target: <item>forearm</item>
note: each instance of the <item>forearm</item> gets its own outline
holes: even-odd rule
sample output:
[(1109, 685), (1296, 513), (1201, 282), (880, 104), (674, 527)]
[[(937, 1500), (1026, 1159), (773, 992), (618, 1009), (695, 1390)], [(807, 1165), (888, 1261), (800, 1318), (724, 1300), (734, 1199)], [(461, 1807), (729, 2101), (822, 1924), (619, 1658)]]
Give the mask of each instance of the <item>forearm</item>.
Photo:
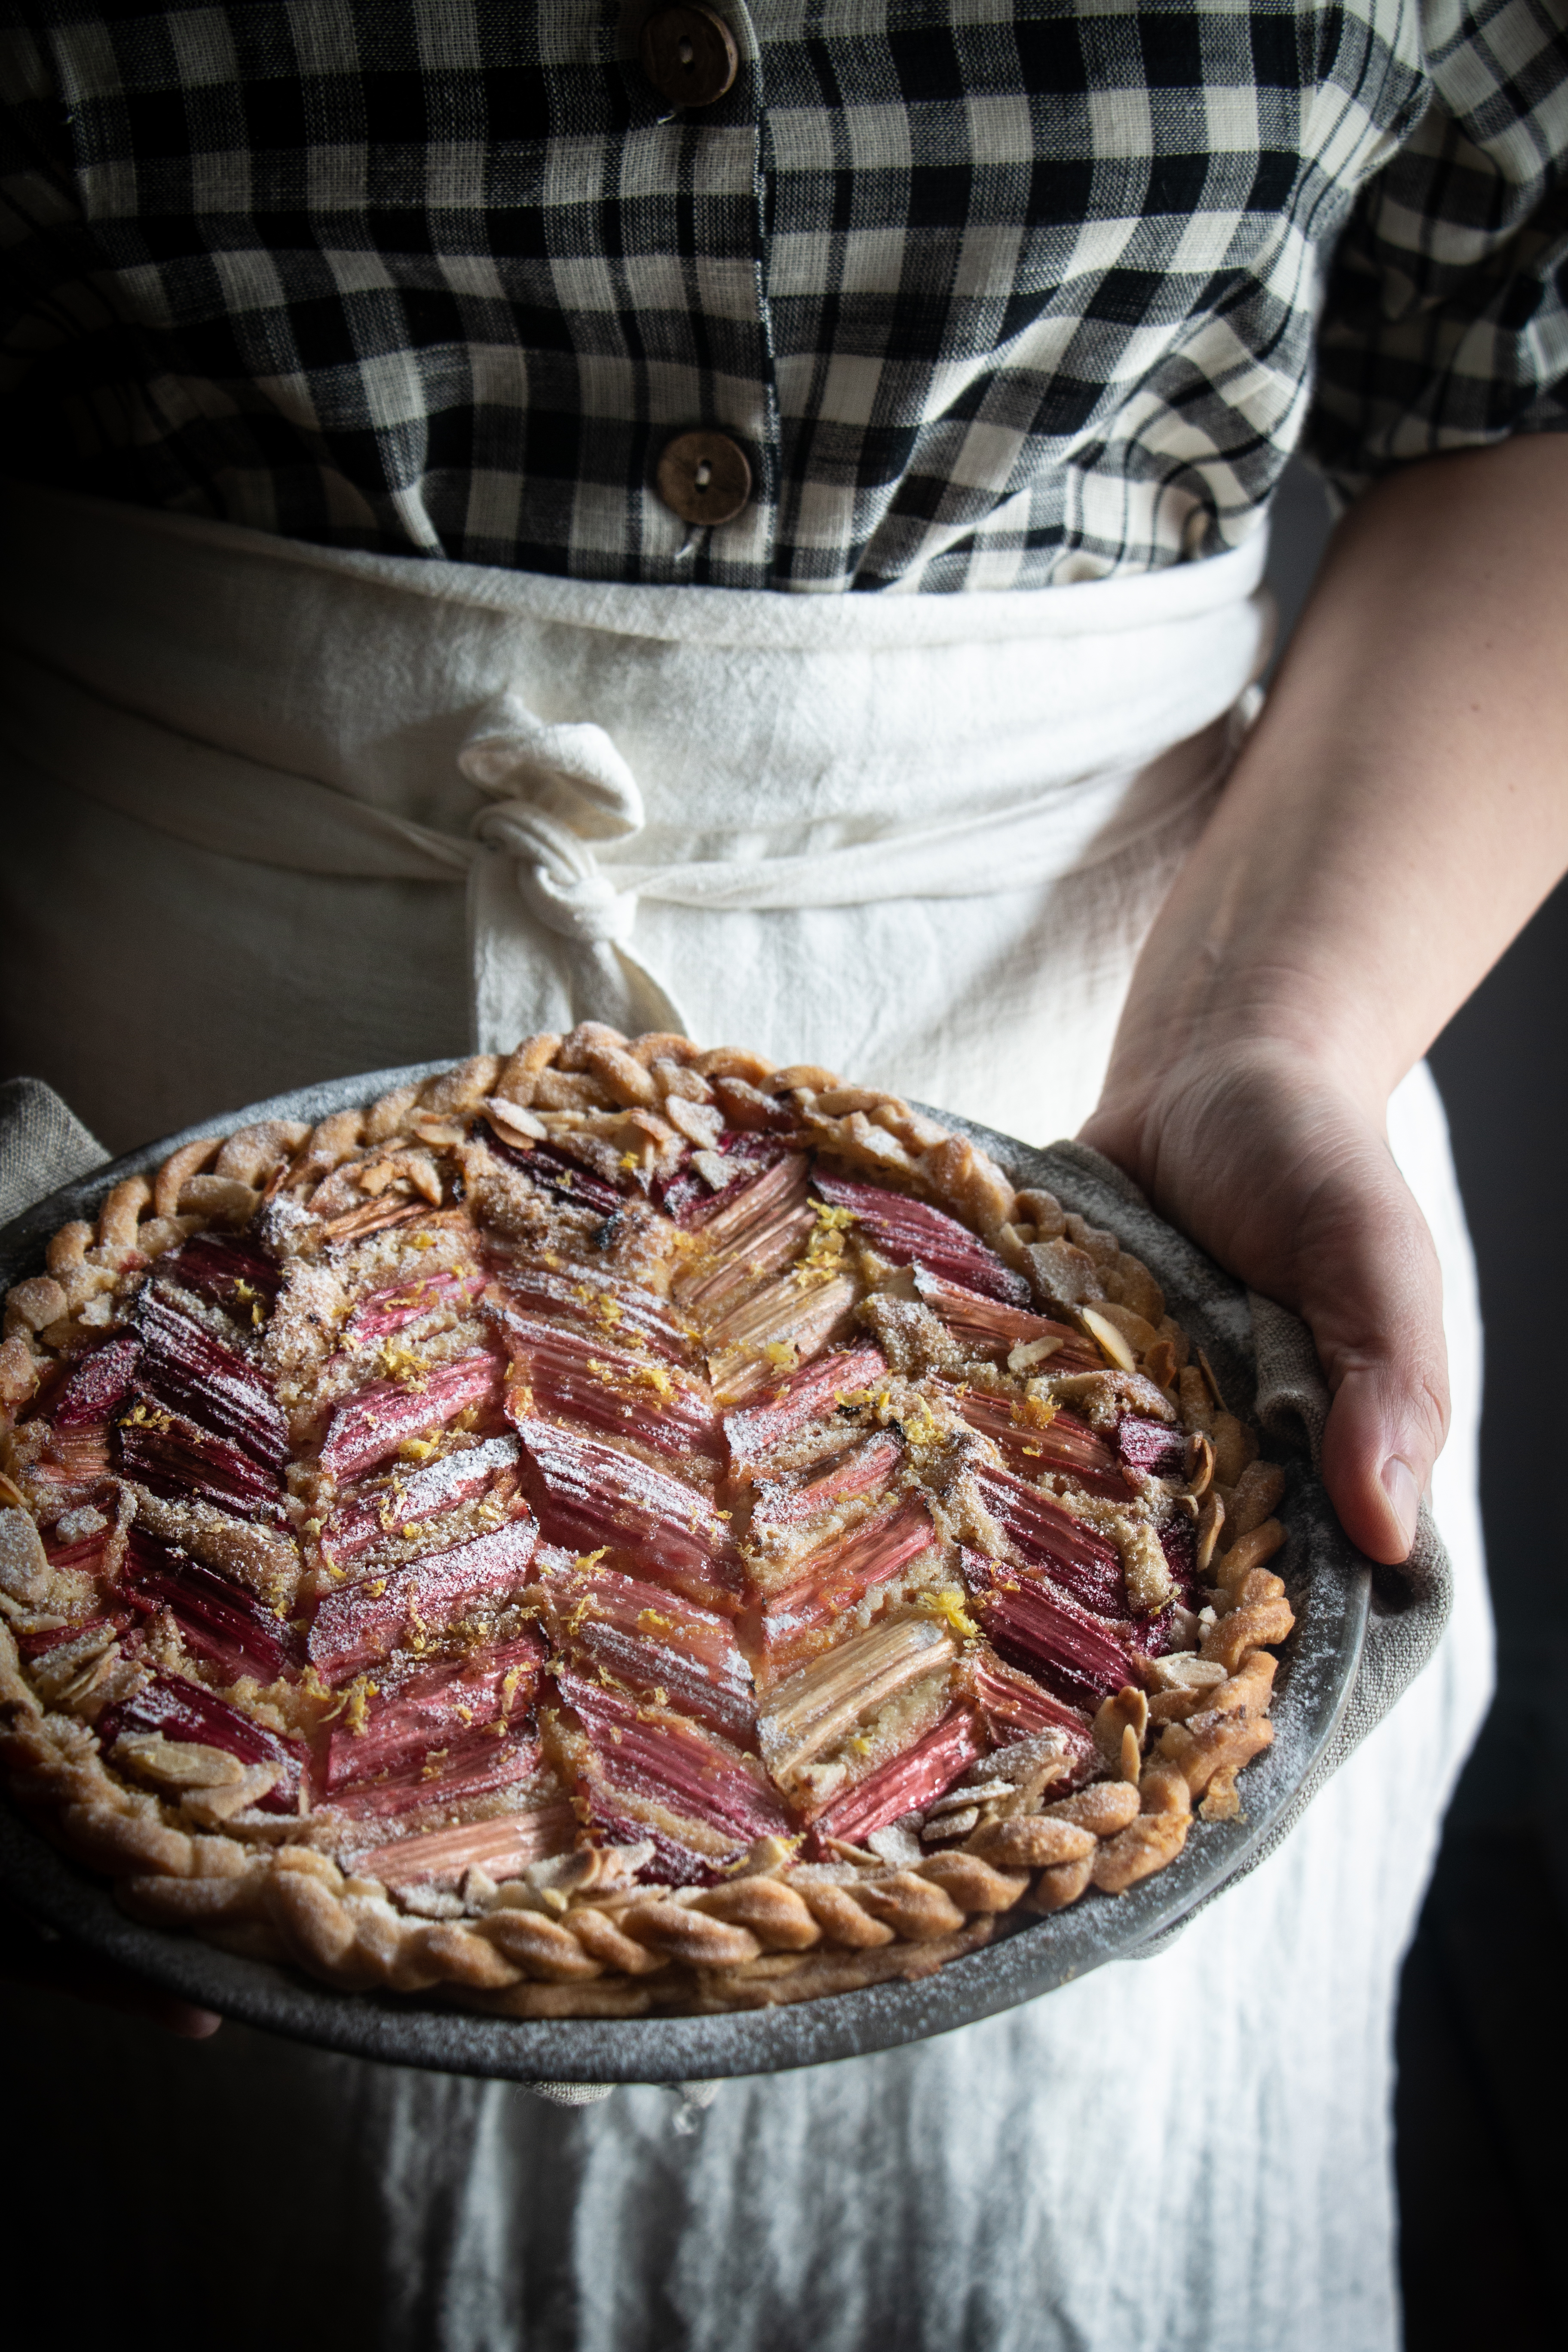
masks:
[(1141, 960), (1117, 1050), (1118, 1077), (1134, 1082), (1200, 1045), (1222, 1049), (1267, 1035), (1336, 1066), (1347, 1082), (1381, 1103), (1515, 934), (1568, 863), (1568, 438), (1541, 436), (1414, 466), (1371, 491), (1336, 532), (1317, 589), (1214, 819), (1175, 887)]
[(1300, 1312), (1311, 1328), (1332, 1392), (1322, 1472), (1344, 1525), (1374, 1559), (1402, 1559), (1448, 1417), (1440, 1279), (1429, 1235), (1387, 1148), (1387, 1097), (1557, 879), (1568, 854), (1568, 441), (1539, 439), (1410, 467), (1373, 492), (1342, 526), (1274, 689), (1206, 831), (1180, 876), (1139, 960), (1101, 1101), (1084, 1136), (1128, 1169), (1165, 1213), (1252, 1286)]

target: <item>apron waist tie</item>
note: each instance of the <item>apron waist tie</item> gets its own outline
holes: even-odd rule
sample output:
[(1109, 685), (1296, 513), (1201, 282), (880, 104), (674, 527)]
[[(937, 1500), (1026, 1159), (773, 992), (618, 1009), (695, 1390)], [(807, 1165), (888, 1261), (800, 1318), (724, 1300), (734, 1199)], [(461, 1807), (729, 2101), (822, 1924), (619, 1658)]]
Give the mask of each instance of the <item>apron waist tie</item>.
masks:
[[(995, 895), (1080, 873), (1170, 824), (1219, 786), (1260, 698), (1255, 688), (1231, 710), (1143, 768), (1070, 780), (999, 809), (901, 824), (896, 817), (842, 821), (738, 835), (659, 826), (648, 840), (642, 792), (609, 733), (593, 723), (550, 724), (510, 691), (489, 702), (456, 754), (461, 774), (487, 797), (465, 834), (431, 828), (308, 776), (261, 764), (119, 707), (13, 645), (0, 649), (0, 727), (9, 750), (28, 766), (122, 815), (217, 855), (310, 874), (467, 885), (474, 976), (474, 1032), (480, 1050), (499, 1050), (539, 1025), (541, 929), (552, 936), (576, 1013), (627, 1031), (687, 1028), (678, 1002), (629, 948), (640, 896), (703, 910), (769, 910)], [(631, 844), (664, 853), (658, 863), (633, 863)]]

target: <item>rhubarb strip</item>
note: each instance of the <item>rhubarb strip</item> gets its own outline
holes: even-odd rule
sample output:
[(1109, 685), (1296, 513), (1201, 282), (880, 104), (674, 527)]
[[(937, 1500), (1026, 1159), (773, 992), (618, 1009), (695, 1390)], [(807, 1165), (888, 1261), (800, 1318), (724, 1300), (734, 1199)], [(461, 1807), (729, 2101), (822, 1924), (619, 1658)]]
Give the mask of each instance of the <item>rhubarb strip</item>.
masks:
[(345, 1340), (363, 1345), (388, 1335), (441, 1307), (464, 1308), (485, 1287), (486, 1276), (476, 1270), (441, 1267), (427, 1276), (367, 1295), (357, 1304), (345, 1328)]
[(1094, 1754), (1091, 1734), (1082, 1713), (1049, 1695), (1031, 1675), (1005, 1664), (986, 1643), (967, 1654), (962, 1671), (964, 1686), (983, 1715), (994, 1743), (1004, 1745), (1047, 1731), (1061, 1732), (1076, 1769), (1088, 1765)]
[(389, 1696), (367, 1705), (362, 1724), (347, 1727), (341, 1718), (327, 1738), (323, 1785), (331, 1792), (409, 1765), (432, 1751), (461, 1745), (484, 1736), (498, 1741), (526, 1717), (537, 1697), (544, 1648), (537, 1635), (530, 1633), (463, 1661), (405, 1681)]
[(580, 1672), (595, 1676), (606, 1685), (628, 1691), (646, 1703), (670, 1709), (710, 1727), (743, 1751), (755, 1749), (755, 1708), (749, 1670), (743, 1682), (711, 1681), (681, 1654), (616, 1626), (586, 1620), (563, 1643), (561, 1655)]
[(1090, 1427), (1060, 1408), (1047, 1422), (1030, 1420), (1026, 1405), (1021, 1409), (1006, 1398), (971, 1389), (956, 1398), (963, 1420), (999, 1446), (1012, 1473), (1027, 1483), (1048, 1472), (1068, 1475), (1089, 1492), (1112, 1501), (1128, 1502), (1131, 1489), (1114, 1453)]
[(173, 1612), (187, 1648), (220, 1667), (229, 1681), (249, 1674), (267, 1684), (300, 1660), (300, 1642), (289, 1624), (245, 1591), (141, 1529), (133, 1529), (127, 1543), (119, 1584), (142, 1614), (150, 1615), (165, 1607)]
[(684, 1310), (705, 1327), (732, 1309), (740, 1297), (751, 1296), (763, 1283), (794, 1264), (817, 1226), (812, 1208), (795, 1201), (742, 1234), (722, 1253), (704, 1256), (673, 1286)]
[(416, 1644), (428, 1633), (451, 1627), (474, 1608), (495, 1607), (521, 1589), (538, 1540), (538, 1525), (531, 1517), (513, 1519), (504, 1527), (440, 1552), (429, 1554), (386, 1576), (330, 1593), (319, 1607), (306, 1643), (309, 1659), (332, 1684), (385, 1656), (405, 1637)]
[(1045, 1572), (1077, 1601), (1104, 1616), (1126, 1615), (1125, 1582), (1120, 1557), (1112, 1546), (1091, 1533), (1054, 1501), (1009, 1474), (979, 1464), (973, 1474), (980, 1499), (1022, 1562)]
[(864, 1347), (827, 1353), (783, 1378), (767, 1402), (724, 1415), (724, 1429), (731, 1454), (731, 1474), (755, 1475), (768, 1453), (812, 1420), (834, 1412), (842, 1396), (878, 1386), (889, 1377), (885, 1357), (875, 1348)]
[(751, 1668), (736, 1643), (731, 1621), (645, 1580), (598, 1565), (586, 1574), (567, 1563), (539, 1575), (552, 1642), (556, 1653), (579, 1673), (630, 1689), (645, 1699), (703, 1721), (743, 1749), (755, 1748), (755, 1715)]
[(494, 1402), (500, 1395), (501, 1369), (496, 1358), (483, 1352), (437, 1367), (411, 1386), (382, 1381), (358, 1391), (334, 1410), (321, 1455), (321, 1467), (342, 1482), (359, 1476), (395, 1454), (402, 1444), (451, 1422), (470, 1407)]
[(942, 1278), (919, 1265), (915, 1269), (916, 1297), (974, 1352), (995, 1357), (1006, 1354), (1017, 1344), (1048, 1339), (1056, 1343), (1041, 1365), (1051, 1370), (1100, 1370), (1103, 1360), (1098, 1349), (1073, 1328)]
[(917, 1263), (935, 1276), (1013, 1307), (1027, 1309), (1032, 1302), (1028, 1283), (958, 1221), (924, 1203), (878, 1186), (829, 1174), (818, 1166), (813, 1178), (814, 1191), (831, 1206), (848, 1210), (863, 1228), (867, 1239), (879, 1254), (900, 1266)]
[(105, 1478), (111, 1473), (110, 1443), (114, 1433), (107, 1423), (86, 1424), (63, 1431), (57, 1427), (50, 1432), (47, 1454), (33, 1466), (32, 1476), (55, 1483), (80, 1486)]
[(1179, 1426), (1170, 1427), (1156, 1421), (1124, 1412), (1116, 1431), (1116, 1444), (1121, 1459), (1128, 1468), (1163, 1478), (1180, 1478), (1184, 1469), (1187, 1440), (1185, 1430)]
[(889, 1432), (880, 1432), (847, 1450), (825, 1466), (758, 1483), (750, 1525), (752, 1538), (762, 1541), (775, 1532), (797, 1528), (815, 1517), (851, 1500), (871, 1498), (882, 1491), (903, 1456), (901, 1439)]
[(481, 1870), (498, 1883), (519, 1876), (530, 1864), (572, 1849), (578, 1824), (571, 1804), (560, 1801), (496, 1818), (395, 1841), (352, 1855), (355, 1872), (397, 1888), (415, 1886), (456, 1888), (469, 1869)]
[(715, 1395), (723, 1403), (741, 1403), (796, 1363), (813, 1357), (847, 1331), (862, 1286), (852, 1275), (833, 1276), (825, 1284), (798, 1285), (792, 1274), (752, 1296), (711, 1334), (709, 1366)]
[(333, 1511), (321, 1537), (323, 1558), (338, 1566), (353, 1559), (377, 1540), (401, 1532), (478, 1497), (517, 1465), (521, 1454), (515, 1437), (503, 1435), (453, 1452), (407, 1473), (396, 1473), (385, 1483), (351, 1494)]
[(562, 1143), (545, 1142), (524, 1146), (509, 1144), (492, 1132), (484, 1139), (490, 1155), (523, 1171), (543, 1192), (571, 1207), (579, 1207), (603, 1219), (620, 1213), (626, 1203), (623, 1192)]
[(631, 1439), (671, 1456), (694, 1452), (715, 1456), (721, 1449), (721, 1429), (710, 1394), (662, 1364), (570, 1327), (522, 1316), (509, 1317), (505, 1335), (514, 1365), (531, 1391), (534, 1410)]
[(142, 1343), (134, 1331), (119, 1333), (70, 1367), (49, 1405), (49, 1417), (57, 1433), (107, 1422), (126, 1403), (135, 1385)]
[(382, 1779), (353, 1783), (331, 1797), (332, 1809), (353, 1820), (394, 1820), (401, 1814), (434, 1807), (455, 1807), (532, 1780), (542, 1768), (542, 1744), (537, 1730), (529, 1727), (498, 1740), (469, 1738), (389, 1771)]
[(745, 1245), (752, 1237), (763, 1232), (781, 1216), (804, 1204), (809, 1189), (806, 1161), (791, 1154), (779, 1159), (731, 1194), (702, 1223), (700, 1249), (692, 1265), (696, 1270), (690, 1279), (700, 1279), (701, 1268)]
[(1022, 1666), (1068, 1704), (1092, 1707), (1132, 1677), (1132, 1651), (1104, 1620), (1089, 1614), (1044, 1581), (1010, 1575), (1005, 1568), (965, 1549), (961, 1556), (962, 1573), (974, 1609), (997, 1650), (1010, 1662)]
[(889, 1581), (933, 1546), (934, 1529), (924, 1504), (913, 1496), (898, 1500), (812, 1557), (805, 1572), (784, 1591), (770, 1597), (761, 1621), (763, 1654), (771, 1677), (784, 1675), (879, 1584)]
[(758, 1764), (704, 1727), (661, 1709), (650, 1713), (625, 1696), (559, 1667), (553, 1674), (562, 1696), (573, 1711), (593, 1753), (596, 1773), (624, 1798), (638, 1799), (659, 1807), (677, 1823), (699, 1824), (742, 1847), (763, 1834), (787, 1833), (790, 1824), (779, 1797)]
[(564, 1317), (605, 1339), (628, 1347), (645, 1348), (670, 1362), (685, 1361), (692, 1351), (684, 1326), (676, 1320), (663, 1300), (639, 1285), (580, 1265), (566, 1272), (556, 1268), (520, 1265), (504, 1270), (486, 1304), (504, 1330), (514, 1315)]
[(111, 1445), (115, 1465), (124, 1475), (164, 1498), (203, 1500), (243, 1517), (283, 1522), (280, 1480), (238, 1445), (172, 1412), (153, 1396), (139, 1391), (113, 1430)]
[(278, 1266), (245, 1242), (208, 1233), (195, 1235), (160, 1262), (182, 1286), (212, 1300), (245, 1325), (265, 1320), (265, 1312), (274, 1302), (282, 1279)]
[(1158, 1529), (1159, 1538), (1170, 1570), (1181, 1589), (1183, 1602), (1190, 1609), (1200, 1609), (1207, 1596), (1201, 1591), (1196, 1563), (1197, 1544), (1195, 1525), (1189, 1517), (1172, 1518)]
[(134, 1327), (143, 1347), (138, 1383), (159, 1402), (243, 1450), (258, 1465), (278, 1476), (289, 1457), (289, 1428), (266, 1376), (242, 1355), (218, 1341), (199, 1322), (175, 1306), (154, 1281), (142, 1290), (135, 1309)]
[(637, 1801), (618, 1796), (607, 1784), (590, 1773), (581, 1801), (587, 1812), (594, 1843), (624, 1847), (639, 1845), (649, 1852), (649, 1860), (635, 1873), (637, 1883), (665, 1887), (715, 1885), (743, 1854), (742, 1848), (725, 1845), (711, 1832), (708, 1849), (702, 1852), (675, 1833), (659, 1807), (636, 1811), (626, 1810)]
[(702, 1605), (732, 1608), (743, 1589), (727, 1523), (704, 1491), (614, 1447), (524, 1415), (515, 1423), (523, 1449), (523, 1482), (546, 1541), (586, 1553), (606, 1549), (624, 1554), (641, 1573), (685, 1592)]
[(742, 1185), (751, 1182), (760, 1171), (775, 1165), (786, 1157), (786, 1147), (770, 1135), (731, 1129), (720, 1134), (712, 1151), (703, 1156), (710, 1170), (717, 1164), (733, 1168), (733, 1176), (715, 1189), (694, 1165), (689, 1150), (672, 1174), (654, 1181), (653, 1196), (665, 1214), (684, 1230), (702, 1227), (733, 1202)]
[(952, 1663), (959, 1652), (953, 1639), (931, 1618), (907, 1618), (866, 1628), (769, 1691), (763, 1704), (758, 1726), (769, 1768), (781, 1783), (847, 1736), (901, 1689)]
[(68, 1544), (58, 1543), (56, 1536), (44, 1535), (44, 1548), (51, 1568), (77, 1570), (95, 1577), (102, 1572), (105, 1552), (114, 1532), (112, 1526), (107, 1526), (95, 1534)]
[(986, 1752), (988, 1743), (984, 1726), (972, 1707), (959, 1706), (903, 1753), (889, 1761), (818, 1816), (814, 1827), (818, 1840), (830, 1837), (863, 1846), (866, 1837), (893, 1822), (926, 1809)]

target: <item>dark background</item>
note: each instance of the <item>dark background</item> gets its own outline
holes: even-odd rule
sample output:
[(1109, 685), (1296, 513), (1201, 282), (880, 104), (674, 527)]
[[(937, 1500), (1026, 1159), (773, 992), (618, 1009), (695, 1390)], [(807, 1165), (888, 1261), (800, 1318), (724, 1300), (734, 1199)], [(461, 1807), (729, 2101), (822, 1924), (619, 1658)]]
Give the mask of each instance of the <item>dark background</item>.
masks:
[[(1476, 1248), (1487, 1339), (1481, 1499), (1498, 1632), (1498, 1696), (1449, 1812), (1436, 1871), (1404, 1974), (1398, 2026), (1397, 2163), (1406, 2352), (1545, 2352), (1568, 2341), (1551, 2256), (1561, 2222), (1556, 2180), (1568, 2068), (1556, 2000), (1568, 1979), (1568, 1729), (1557, 1692), (1568, 1672), (1568, 1528), (1558, 1493), (1563, 1411), (1543, 1343), (1568, 1287), (1568, 1244), (1561, 1217), (1568, 1146), (1564, 1054), (1568, 998), (1568, 884), (1563, 885), (1442, 1035), (1430, 1055), (1449, 1118), (1458, 1173)], [(1315, 476), (1293, 466), (1277, 504), (1269, 573), (1287, 631), (1307, 592), (1330, 527), (1326, 501)]]

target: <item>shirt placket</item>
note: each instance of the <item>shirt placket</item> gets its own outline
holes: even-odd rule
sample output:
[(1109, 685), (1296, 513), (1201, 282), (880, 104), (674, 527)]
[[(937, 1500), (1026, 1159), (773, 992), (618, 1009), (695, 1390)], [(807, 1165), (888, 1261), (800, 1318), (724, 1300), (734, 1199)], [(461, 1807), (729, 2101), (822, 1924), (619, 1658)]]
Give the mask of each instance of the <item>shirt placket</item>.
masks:
[[(640, 478), (631, 488), (637, 576), (648, 581), (754, 587), (771, 583), (777, 521), (779, 425), (764, 276), (761, 121), (763, 93), (760, 47), (743, 0), (724, 0), (715, 7), (661, 6), (622, 14), (615, 37), (628, 98), (628, 131), (605, 157), (605, 264), (636, 377), (636, 413), (643, 424)], [(733, 43), (735, 76), (726, 90), (700, 104), (688, 100), (679, 73), (681, 52), (704, 37), (704, 20), (715, 20)]]

